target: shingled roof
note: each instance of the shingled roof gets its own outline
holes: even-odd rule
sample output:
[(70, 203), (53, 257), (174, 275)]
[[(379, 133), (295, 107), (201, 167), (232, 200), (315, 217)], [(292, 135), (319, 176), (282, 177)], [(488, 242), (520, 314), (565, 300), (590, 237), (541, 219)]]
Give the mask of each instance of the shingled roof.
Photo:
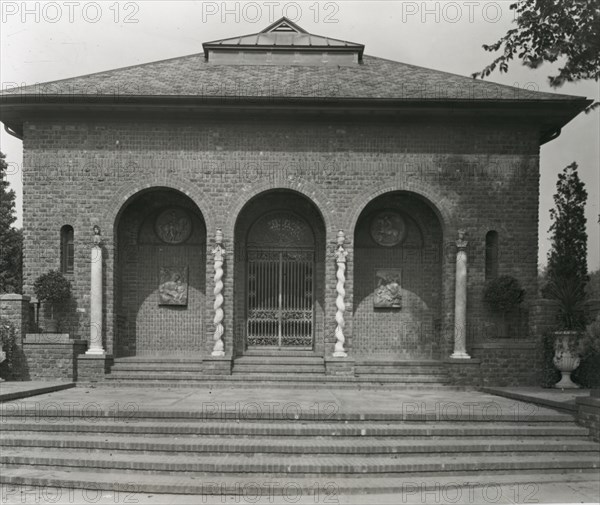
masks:
[[(260, 33), (204, 43), (205, 52), (191, 55), (18, 88), (5, 90), (1, 95), (33, 96), (40, 102), (45, 97), (65, 95), (75, 98), (109, 96), (154, 97), (241, 97), (341, 99), (430, 101), (453, 100), (513, 101), (517, 100), (540, 101), (574, 100), (585, 98), (522, 89), (375, 57), (363, 55), (364, 45), (310, 34), (287, 18), (281, 18)], [(208, 57), (211, 51), (228, 51), (235, 54), (260, 50), (261, 54), (274, 52), (297, 54), (319, 50), (327, 54), (331, 50), (356, 52), (355, 64), (333, 65), (313, 60), (308, 64), (265, 64), (255, 61), (251, 64), (216, 64)]]
[(203, 53), (192, 55), (18, 88), (6, 90), (1, 95), (19, 95), (22, 99), (28, 95), (38, 97), (64, 95), (85, 97), (110, 96), (142, 96), (235, 97), (257, 97), (345, 99), (432, 100), (482, 100), (486, 101), (521, 100), (547, 101), (585, 99), (584, 97), (534, 91), (513, 87), (365, 55), (361, 64), (356, 66), (316, 66), (216, 65), (206, 61)]

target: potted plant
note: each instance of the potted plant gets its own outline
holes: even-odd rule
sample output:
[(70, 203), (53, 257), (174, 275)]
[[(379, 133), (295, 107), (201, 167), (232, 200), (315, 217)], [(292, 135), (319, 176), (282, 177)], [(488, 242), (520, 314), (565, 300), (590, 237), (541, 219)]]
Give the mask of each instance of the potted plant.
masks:
[(571, 374), (580, 364), (585, 325), (585, 285), (576, 277), (558, 277), (550, 280), (545, 290), (546, 297), (556, 302), (556, 311), (557, 329), (554, 333), (554, 346), (555, 354), (553, 360), (554, 364), (562, 374), (562, 378), (554, 387), (559, 388), (575, 388), (580, 387), (571, 381)]
[(45, 331), (51, 333), (57, 332), (58, 323), (55, 317), (56, 309), (70, 298), (71, 294), (71, 284), (59, 271), (52, 270), (36, 278), (33, 289), (39, 301), (45, 304), (47, 310), (43, 311), (47, 315), (49, 311), (49, 317), (45, 322)]
[(493, 312), (501, 314), (502, 318), (502, 323), (500, 337), (508, 337), (507, 319), (507, 315), (513, 311), (522, 303), (525, 292), (516, 278), (507, 275), (503, 275), (491, 280), (487, 282), (484, 288), (484, 301)]

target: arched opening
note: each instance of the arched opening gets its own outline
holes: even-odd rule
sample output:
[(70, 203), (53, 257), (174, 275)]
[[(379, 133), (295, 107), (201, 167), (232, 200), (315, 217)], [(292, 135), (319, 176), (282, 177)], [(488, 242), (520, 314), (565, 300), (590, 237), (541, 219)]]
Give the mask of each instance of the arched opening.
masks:
[(305, 197), (292, 191), (279, 190), (262, 194), (250, 201), (240, 212), (235, 229), (235, 298), (236, 355), (248, 351), (323, 351), (323, 331), (325, 232), (323, 221), (317, 208)]
[(135, 195), (124, 207), (117, 218), (115, 229), (117, 247), (115, 275), (115, 308), (116, 320), (114, 352), (115, 357), (136, 356), (201, 354), (203, 344), (203, 317), (206, 293), (206, 228), (201, 212), (190, 198), (174, 189), (154, 188)]
[(485, 251), (485, 280), (495, 279), (498, 275), (498, 233), (492, 230), (486, 234)]
[(66, 225), (61, 228), (60, 239), (61, 272), (64, 274), (74, 274), (74, 231), (73, 227), (69, 225)]
[(421, 197), (409, 192), (392, 192), (377, 197), (366, 206), (358, 219), (354, 236), (354, 274), (353, 331), (352, 350), (355, 355), (376, 356), (400, 359), (438, 359), (440, 352), (440, 337), (442, 298), (442, 269), (443, 235), (441, 224), (432, 206)]

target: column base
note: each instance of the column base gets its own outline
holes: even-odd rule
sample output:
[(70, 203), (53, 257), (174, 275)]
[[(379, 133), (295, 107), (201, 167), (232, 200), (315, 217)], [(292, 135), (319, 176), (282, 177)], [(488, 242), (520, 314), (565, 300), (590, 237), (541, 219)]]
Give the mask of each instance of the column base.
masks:
[(225, 356), (225, 352), (223, 351), (213, 351), (211, 354), (211, 356), (216, 357), (223, 357)]
[(108, 371), (109, 366), (112, 361), (112, 356), (108, 355), (104, 353), (100, 355), (96, 354), (89, 354), (89, 352), (85, 354), (79, 355), (77, 361), (77, 369), (78, 373), (77, 377), (78, 381), (85, 382), (98, 382), (103, 380), (105, 375)]
[(469, 355), (465, 352), (459, 352), (455, 351), (450, 357), (452, 359), (471, 359), (470, 355)]
[(232, 361), (231, 357), (219, 356), (210, 356), (212, 357), (203, 359), (202, 366), (203, 374), (208, 375), (231, 375), (232, 367)]
[(348, 358), (345, 355), (342, 359), (335, 357), (325, 359), (326, 375), (341, 376), (355, 376), (355, 362), (353, 358)]
[(85, 354), (85, 355), (92, 356), (106, 356), (106, 352), (104, 350), (100, 349), (101, 350), (93, 349), (89, 349)]
[(336, 358), (345, 358), (348, 356), (346, 352), (341, 351), (337, 351), (333, 353), (333, 357)]

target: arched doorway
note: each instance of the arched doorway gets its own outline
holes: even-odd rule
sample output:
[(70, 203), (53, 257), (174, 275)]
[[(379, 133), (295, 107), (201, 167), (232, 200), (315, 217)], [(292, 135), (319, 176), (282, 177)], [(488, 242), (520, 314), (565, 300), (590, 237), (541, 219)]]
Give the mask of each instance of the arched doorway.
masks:
[(442, 295), (443, 230), (438, 216), (429, 202), (414, 193), (404, 192), (390, 192), (375, 198), (362, 211), (355, 228), (353, 320), (354, 324), (352, 347), (355, 355), (372, 356), (409, 360), (418, 359), (438, 359), (440, 355), (440, 345), (442, 306)]
[(162, 188), (155, 188), (139, 193), (126, 203), (116, 219), (115, 232), (117, 248), (115, 272), (115, 295), (116, 335), (114, 349), (115, 357), (138, 356), (200, 354), (203, 346), (203, 318), (206, 296), (206, 230), (202, 214), (191, 199), (178, 191)]
[(323, 348), (323, 284), (324, 260), (324, 226), (319, 213), (311, 201), (296, 193), (288, 191), (274, 191), (257, 197), (244, 207), (236, 225), (236, 284), (236, 327), (241, 337), (236, 346), (238, 355), (248, 351), (292, 352), (297, 351), (317, 351)]

